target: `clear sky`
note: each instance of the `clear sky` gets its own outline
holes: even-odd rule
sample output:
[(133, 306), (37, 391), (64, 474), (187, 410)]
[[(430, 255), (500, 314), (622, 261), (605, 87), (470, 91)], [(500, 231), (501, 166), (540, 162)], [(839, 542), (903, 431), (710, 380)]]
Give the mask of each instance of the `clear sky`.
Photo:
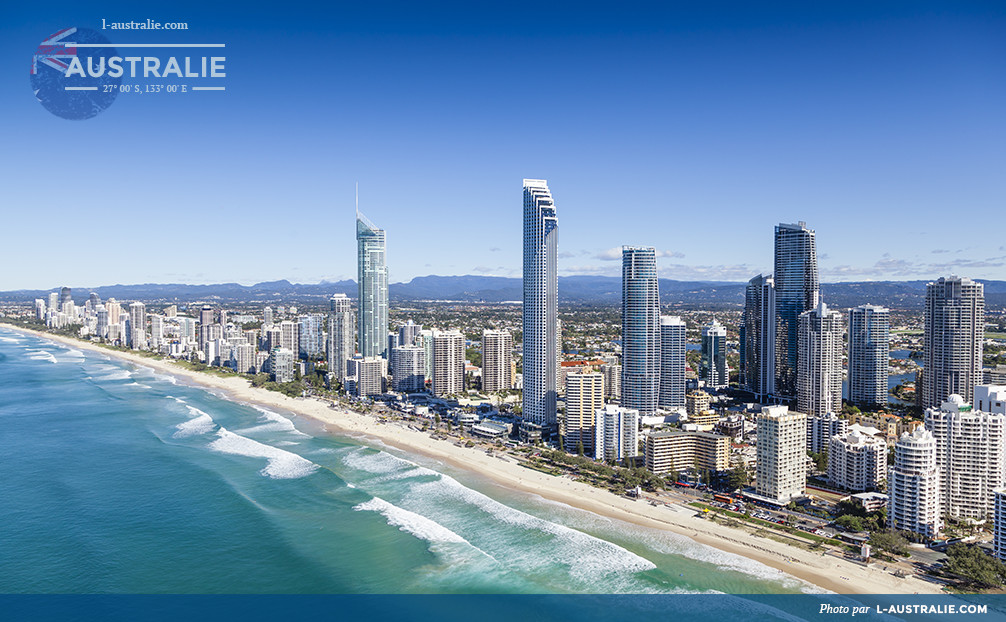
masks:
[[(0, 12), (0, 200), (4, 238), (0, 290), (154, 282), (255, 282), (285, 278), (300, 283), (355, 278), (354, 183), (359, 182), (361, 211), (387, 231), (391, 282), (429, 274), (521, 274), (521, 179), (547, 178), (559, 213), (561, 274), (618, 274), (620, 245), (651, 245), (660, 250), (660, 277), (676, 279), (744, 280), (771, 268), (773, 224), (803, 220), (817, 231), (822, 280), (926, 279), (949, 273), (1006, 280), (1006, 3), (849, 2), (613, 4), (360, 2), (209, 3), (204, 0), (163, 3), (107, 2), (5, 3)], [(102, 22), (139, 20), (188, 21), (190, 30), (178, 34), (103, 31), (112, 42), (225, 42), (227, 91), (125, 97), (91, 120), (68, 121), (49, 114), (32, 96), (28, 73), (32, 52), (45, 36), (69, 25), (99, 29)]]

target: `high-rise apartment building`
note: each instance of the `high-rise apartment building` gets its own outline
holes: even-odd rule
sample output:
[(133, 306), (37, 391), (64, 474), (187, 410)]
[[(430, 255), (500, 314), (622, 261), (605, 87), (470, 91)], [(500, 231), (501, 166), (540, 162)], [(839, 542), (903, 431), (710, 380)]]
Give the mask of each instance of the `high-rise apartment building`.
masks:
[(827, 452), (833, 436), (846, 434), (848, 426), (848, 421), (839, 417), (836, 413), (832, 412), (820, 415), (807, 415), (807, 450), (817, 453)]
[(872, 305), (860, 305), (849, 310), (848, 329), (848, 399), (853, 405), (869, 407), (885, 406), (888, 401), (889, 331), (889, 310), (883, 307)]
[(294, 365), (295, 355), (293, 350), (283, 347), (278, 347), (271, 350), (269, 362), (270, 371), (275, 382), (280, 383), (292, 382), (295, 378), (294, 369)]
[(295, 357), (297, 357), (300, 349), (299, 342), (299, 328), (297, 323), (289, 320), (284, 320), (277, 325), (280, 331), (280, 346), (293, 352)]
[(844, 321), (841, 312), (830, 310), (822, 301), (815, 309), (802, 313), (799, 318), (799, 347), (797, 389), (797, 410), (808, 415), (817, 416), (841, 412), (842, 404), (843, 357), (844, 347)]
[(701, 337), (700, 379), (705, 380), (707, 387), (716, 389), (726, 387), (730, 384), (726, 360), (726, 340), (727, 336), (726, 329), (714, 319), (712, 323), (702, 328)]
[(568, 373), (565, 378), (565, 402), (566, 408), (563, 426), (564, 449), (570, 452), (578, 451), (581, 447), (586, 455), (594, 455), (595, 431), (595, 412), (604, 407), (604, 376), (599, 372)]
[(660, 374), (658, 406), (663, 409), (677, 409), (685, 406), (685, 380), (686, 358), (686, 323), (678, 316), (660, 316), (660, 360), (659, 364)]
[(651, 247), (635, 247), (623, 246), (622, 251), (622, 368), (621, 403), (624, 407), (637, 410), (642, 417), (652, 415), (657, 411), (660, 374), (660, 351), (659, 296), (655, 249)]
[(434, 360), (433, 365), (432, 391), (436, 396), (459, 395), (464, 394), (465, 342), (464, 336), (460, 331), (452, 330), (448, 331), (435, 331), (433, 337)]
[(130, 347), (135, 350), (147, 349), (146, 328), (146, 318), (145, 305), (141, 302), (134, 302), (129, 305), (130, 313)]
[(544, 426), (554, 426), (556, 422), (556, 407), (558, 368), (558, 282), (557, 267), (558, 225), (556, 209), (546, 180), (523, 179), (523, 335), (522, 418), (531, 423)]
[(344, 380), (347, 374), (347, 361), (355, 355), (355, 343), (354, 320), (350, 301), (345, 294), (335, 294), (330, 301), (330, 310), (328, 322), (327, 362), (329, 372), (333, 378), (340, 382)]
[[(972, 407), (958, 395), (951, 395), (938, 409), (928, 408), (925, 413), (925, 426), (936, 440), (936, 463), (940, 478), (940, 494), (941, 514), (946, 517), (983, 521), (993, 513), (994, 490), (1006, 486), (1006, 417), (1003, 407), (997, 412), (984, 412)], [(975, 391), (985, 397), (996, 388), (1006, 391), (1003, 387), (978, 386)]]
[(357, 397), (363, 397), (377, 395), (383, 393), (384, 376), (386, 369), (386, 362), (381, 356), (371, 356), (355, 360), (356, 392)]
[(881, 437), (869, 436), (858, 431), (833, 436), (828, 443), (828, 477), (830, 482), (840, 488), (856, 491), (878, 490), (887, 479), (887, 455), (888, 451), (886, 441)]
[(895, 444), (895, 461), (888, 474), (888, 524), (891, 529), (909, 531), (928, 538), (935, 538), (942, 529), (942, 515), (940, 509), (940, 478), (937, 466), (937, 448), (936, 439), (930, 431), (922, 426), (910, 434), (904, 433)]
[(422, 324), (414, 324), (413, 320), (410, 319), (399, 328), (399, 336), (398, 345), (415, 345), (416, 338), (422, 329)]
[(785, 503), (795, 498), (803, 497), (806, 484), (806, 417), (803, 413), (791, 412), (785, 405), (764, 406), (757, 416), (756, 477), (756, 490), (757, 494)]
[(798, 328), (800, 315), (817, 307), (819, 296), (819, 283), (815, 236), (815, 232), (807, 228), (804, 222), (796, 224), (781, 224), (775, 227), (774, 285), (775, 297), (775, 395), (787, 399), (796, 398), (799, 350)]
[(359, 350), (364, 357), (387, 357), (388, 308), (388, 272), (386, 264), (386, 240), (385, 231), (376, 227), (361, 213), (357, 210), (358, 274), (358, 306)]
[(661, 474), (697, 468), (715, 472), (728, 470), (731, 441), (729, 437), (707, 432), (693, 432), (674, 429), (665, 431), (653, 432), (646, 437), (645, 446), (645, 464), (647, 469), (656, 474)]
[(321, 356), (325, 350), (324, 345), (324, 339), (323, 326), (324, 316), (320, 314), (311, 314), (299, 317), (297, 322), (298, 334), (298, 354), (301, 358), (310, 359)]
[(511, 389), (513, 385), (512, 370), (512, 356), (513, 344), (511, 332), (504, 330), (493, 330), (485, 329), (482, 336), (482, 390), (486, 393), (494, 393)]
[(984, 286), (967, 278), (951, 276), (942, 278), (927, 285), (924, 327), (924, 361), (922, 389), (922, 407), (927, 408), (937, 408), (952, 394), (960, 395), (965, 401), (973, 400), (975, 386), (981, 382), (984, 330)]
[(612, 405), (608, 405), (595, 411), (595, 425), (594, 458), (600, 460), (619, 461), (639, 455), (638, 446), (638, 437), (639, 415), (638, 410)]
[(415, 345), (405, 345), (394, 348), (392, 352), (392, 369), (393, 387), (395, 391), (404, 392), (413, 392), (425, 390), (425, 349)]

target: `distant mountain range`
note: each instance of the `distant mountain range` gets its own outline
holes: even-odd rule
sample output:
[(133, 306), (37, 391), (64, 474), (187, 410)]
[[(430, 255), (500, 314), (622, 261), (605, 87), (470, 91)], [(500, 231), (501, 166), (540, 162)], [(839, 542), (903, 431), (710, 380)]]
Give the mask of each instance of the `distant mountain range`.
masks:
[[(81, 303), (92, 290), (103, 298), (184, 303), (208, 301), (227, 303), (322, 304), (335, 293), (343, 293), (352, 298), (356, 298), (357, 286), (353, 280), (312, 284), (296, 284), (281, 280), (246, 286), (235, 283), (204, 285), (168, 284), (115, 285), (89, 288), (73, 287), (73, 298)], [(495, 303), (522, 300), (522, 281), (518, 278), (465, 275), (417, 277), (406, 283), (392, 283), (388, 289), (392, 302), (425, 301), (446, 301)], [(898, 309), (922, 309), (927, 281), (877, 281), (864, 282), (824, 283), (821, 287), (823, 299), (831, 306), (842, 308), (866, 303), (882, 305)], [(659, 279), (661, 302), (686, 307), (724, 308), (741, 306), (744, 298), (745, 283), (714, 281), (682, 281)], [(621, 277), (589, 276), (559, 277), (559, 300), (566, 304), (618, 304), (621, 299)], [(980, 281), (985, 284), (986, 307), (1006, 307), (1006, 281)], [(13, 302), (45, 298), (51, 290), (18, 290), (0, 293), (0, 301)]]

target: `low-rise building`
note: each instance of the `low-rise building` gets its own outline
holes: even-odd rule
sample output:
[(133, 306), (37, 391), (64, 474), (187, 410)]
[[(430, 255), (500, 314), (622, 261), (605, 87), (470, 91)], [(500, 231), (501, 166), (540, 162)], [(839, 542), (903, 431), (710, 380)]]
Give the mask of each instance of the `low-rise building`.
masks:
[(692, 432), (672, 429), (648, 434), (645, 443), (645, 464), (647, 469), (656, 474), (660, 474), (683, 470), (693, 467), (715, 471), (721, 471), (729, 469), (730, 437), (700, 431)]

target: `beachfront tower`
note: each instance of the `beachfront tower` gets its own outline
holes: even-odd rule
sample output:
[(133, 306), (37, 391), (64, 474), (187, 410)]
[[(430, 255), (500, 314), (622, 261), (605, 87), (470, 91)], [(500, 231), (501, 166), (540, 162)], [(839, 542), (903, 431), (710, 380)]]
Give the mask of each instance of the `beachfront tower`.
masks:
[(796, 398), (799, 348), (798, 327), (800, 314), (816, 308), (819, 297), (819, 283), (815, 236), (815, 232), (807, 228), (804, 222), (796, 224), (780, 224), (775, 227), (774, 273), (775, 305), (775, 395), (784, 399)]
[(889, 329), (889, 309), (872, 305), (860, 305), (849, 310), (848, 331), (848, 382), (849, 400), (853, 405), (869, 407), (886, 406), (888, 399)]
[(942, 278), (927, 285), (924, 318), (924, 358), (922, 396), (922, 408), (937, 408), (953, 394), (960, 395), (967, 403), (974, 399), (974, 387), (982, 381), (984, 322), (984, 286), (968, 278), (951, 276)]
[(636, 247), (624, 246), (622, 250), (622, 366), (621, 405), (629, 409), (637, 410), (640, 416), (651, 416), (657, 411), (660, 374), (660, 349), (659, 298), (655, 248), (651, 247)]
[(522, 418), (531, 423), (543, 426), (554, 426), (556, 422), (556, 406), (558, 371), (558, 288), (557, 265), (558, 225), (556, 209), (546, 180), (523, 179), (523, 375)]
[(388, 273), (386, 263), (386, 244), (385, 231), (376, 227), (357, 209), (356, 219), (358, 250), (358, 312), (359, 350), (363, 357), (387, 357), (388, 309)]

